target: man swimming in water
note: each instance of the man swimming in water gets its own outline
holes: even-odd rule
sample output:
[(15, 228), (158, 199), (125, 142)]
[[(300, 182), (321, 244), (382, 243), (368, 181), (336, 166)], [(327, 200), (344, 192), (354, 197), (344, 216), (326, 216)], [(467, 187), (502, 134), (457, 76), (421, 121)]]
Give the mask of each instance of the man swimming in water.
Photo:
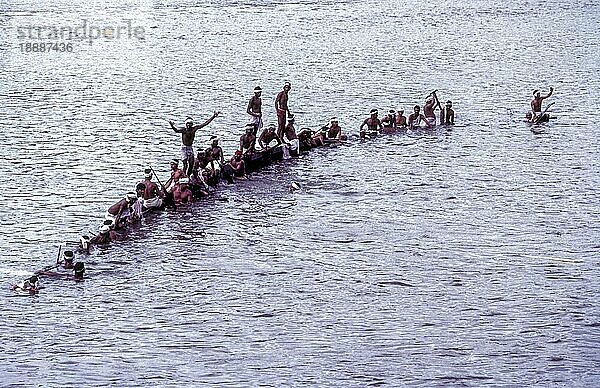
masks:
[(283, 90), (279, 92), (275, 100), (275, 108), (277, 113), (278, 123), (277, 134), (279, 138), (283, 139), (283, 134), (285, 130), (286, 124), (286, 120), (289, 116), (293, 116), (288, 106), (288, 95), (291, 88), (291, 83), (285, 81), (284, 85)]
[(215, 110), (212, 117), (207, 120), (203, 123), (198, 125), (194, 125), (192, 118), (188, 117), (185, 122), (185, 126), (182, 128), (177, 128), (172, 120), (168, 122), (175, 133), (181, 133), (182, 137), (181, 156), (183, 163), (183, 170), (186, 175), (190, 175), (194, 164), (194, 160), (193, 143), (196, 135), (196, 131), (206, 126), (221, 113)]
[(18, 291), (28, 291), (31, 293), (36, 293), (38, 292), (40, 287), (38, 275), (34, 275), (29, 278), (18, 284), (13, 286), (13, 290)]
[[(376, 137), (379, 129), (380, 130), (383, 128), (381, 122), (378, 118), (378, 110), (373, 108), (370, 112), (370, 117), (364, 120), (360, 127), (360, 137), (363, 138), (367, 136), (372, 137)], [(366, 132), (364, 129), (365, 125), (367, 128)]]
[(254, 96), (250, 100), (247, 108), (247, 112), (251, 117), (251, 123), (255, 125), (255, 130), (253, 133), (256, 137), (258, 130), (262, 129), (263, 125), (262, 116), (262, 102), (261, 98), (262, 90), (258, 85), (254, 90)]

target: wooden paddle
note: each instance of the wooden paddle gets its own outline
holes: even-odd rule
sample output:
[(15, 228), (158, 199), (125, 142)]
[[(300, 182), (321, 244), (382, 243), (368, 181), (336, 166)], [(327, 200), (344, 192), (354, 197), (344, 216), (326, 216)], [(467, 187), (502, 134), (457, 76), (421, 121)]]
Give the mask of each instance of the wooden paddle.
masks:
[(166, 187), (163, 185), (155, 171), (153, 170), (152, 166), (149, 166), (150, 169), (156, 178), (161, 187), (165, 194), (167, 192)]

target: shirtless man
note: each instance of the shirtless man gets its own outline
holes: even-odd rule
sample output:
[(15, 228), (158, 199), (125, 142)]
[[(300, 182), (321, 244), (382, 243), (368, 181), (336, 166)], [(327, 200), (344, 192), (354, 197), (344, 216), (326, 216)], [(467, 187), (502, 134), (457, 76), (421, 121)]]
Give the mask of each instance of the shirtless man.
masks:
[(283, 91), (279, 92), (275, 100), (275, 107), (277, 114), (278, 122), (277, 135), (283, 140), (283, 132), (285, 131), (286, 121), (286, 117), (293, 116), (288, 106), (288, 94), (291, 89), (291, 85), (289, 82), (285, 82), (284, 84)]
[(420, 113), (420, 107), (417, 105), (415, 105), (413, 113), (409, 115), (408, 120), (408, 125), (409, 129), (414, 129), (420, 127), (421, 121), (425, 123), (426, 124), (428, 128), (432, 128), (432, 126), (423, 114)]
[(407, 126), (407, 120), (406, 116), (402, 115), (404, 114), (404, 110), (400, 109), (397, 110), (396, 120), (396, 124), (397, 128), (406, 128)]
[(440, 124), (445, 125), (454, 125), (454, 111), (452, 108), (452, 103), (449, 99), (445, 104), (445, 108), (441, 109), (440, 114)]
[(113, 229), (110, 225), (107, 220), (99, 229), (99, 234), (90, 239), (90, 244), (94, 245), (97, 244), (106, 244), (119, 238), (119, 236)]
[(40, 288), (39, 279), (38, 275), (34, 275), (29, 278), (16, 285), (14, 285), (12, 289), (16, 291), (29, 291), (31, 294), (38, 293)]
[(192, 118), (188, 117), (185, 122), (185, 127), (181, 128), (176, 127), (173, 121), (169, 121), (171, 128), (177, 133), (181, 133), (182, 137), (181, 156), (183, 163), (183, 170), (186, 175), (190, 175), (194, 164), (193, 142), (195, 138), (196, 131), (208, 125), (215, 118), (221, 113), (215, 110), (212, 117), (207, 120), (203, 123), (198, 125), (194, 125)]
[(533, 114), (533, 120), (535, 121), (537, 117), (541, 115), (542, 111), (542, 106), (543, 100), (551, 96), (553, 92), (553, 87), (550, 87), (550, 92), (545, 96), (541, 96), (541, 94), (538, 90), (534, 90), (533, 92), (534, 98), (531, 102), (531, 110)]
[(424, 117), (426, 118), (427, 123), (429, 123), (431, 127), (436, 125), (436, 117), (435, 110), (436, 106), (439, 106), (439, 102), (437, 98), (436, 91), (433, 91), (428, 97), (423, 108)]
[(145, 180), (141, 182), (145, 185), (145, 191), (143, 196), (145, 208), (159, 208), (162, 204), (162, 199), (164, 195), (162, 191), (157, 184), (151, 181), (153, 174), (152, 169), (144, 169), (145, 176)]
[(175, 203), (177, 206), (185, 204), (193, 203), (193, 196), (191, 191), (188, 187), (188, 182), (189, 182), (188, 178), (180, 178), (179, 183), (174, 186), (172, 191)]
[(341, 127), (339, 126), (339, 122), (337, 118), (333, 117), (330, 121), (330, 125), (328, 129), (326, 134), (327, 136), (324, 140), (325, 142), (330, 143), (340, 142), (341, 141), (342, 131)]
[(271, 147), (270, 148), (269, 144), (276, 139), (277, 143), (276, 147), (282, 144), (282, 140), (279, 138), (275, 132), (275, 125), (270, 125), (264, 129), (260, 136), (258, 140), (259, 145), (263, 151), (269, 151)]
[(129, 220), (131, 222), (143, 219), (143, 210), (144, 196), (146, 189), (145, 183), (138, 183), (136, 186), (136, 194), (137, 198), (131, 206), (131, 214)]
[[(223, 150), (218, 144), (219, 138), (213, 135), (211, 146), (206, 149), (200, 160), (202, 162), (195, 165), (195, 171), (199, 179), (203, 180), (205, 187), (205, 191), (208, 191), (208, 185), (216, 185), (218, 182), (221, 175), (221, 171), (224, 164)], [(196, 194), (193, 189), (194, 195)]]
[(290, 114), (288, 118), (288, 123), (285, 128), (284, 131), (285, 138), (288, 140), (288, 144), (290, 148), (290, 151), (294, 152), (298, 155), (300, 151), (299, 148), (299, 140), (294, 127), (295, 120), (294, 116)]
[(178, 183), (179, 179), (186, 176), (184, 172), (180, 169), (178, 167), (178, 161), (177, 159), (173, 159), (170, 164), (171, 169), (171, 173), (170, 177), (165, 184), (165, 188), (170, 191), (172, 187), (172, 185)]
[(241, 178), (245, 177), (246, 174), (245, 169), (245, 163), (242, 157), (242, 152), (239, 150), (237, 150), (234, 155), (228, 163), (227, 166), (231, 169), (231, 173), (232, 171), (234, 177)]
[(262, 90), (258, 85), (254, 90), (254, 96), (250, 100), (247, 108), (247, 112), (251, 117), (251, 123), (255, 125), (255, 129), (254, 134), (256, 137), (258, 130), (262, 129), (263, 125), (262, 118), (262, 109), (261, 111), (262, 102), (261, 98)]
[(255, 130), (255, 126), (252, 124), (247, 124), (245, 128), (245, 134), (240, 137), (239, 149), (243, 154), (244, 156), (249, 155), (255, 152), (256, 137), (254, 134)]
[(128, 192), (125, 197), (110, 207), (105, 214), (105, 218), (107, 221), (111, 221), (115, 228), (119, 227), (121, 222), (131, 216), (132, 212), (132, 205), (137, 201), (138, 195), (133, 192)]
[(212, 155), (212, 160), (216, 161), (222, 166), (224, 163), (224, 158), (223, 151), (222, 147), (219, 146), (219, 140), (220, 140), (218, 136), (215, 136), (211, 137), (212, 142), (210, 147)]
[(388, 112), (388, 113), (381, 121), (383, 127), (383, 131), (386, 132), (394, 132), (396, 128), (396, 111), (392, 109)]
[[(370, 112), (370, 117), (364, 120), (360, 127), (360, 138), (364, 138), (368, 135), (369, 137), (373, 137), (377, 136), (378, 130), (381, 130), (383, 128), (381, 122), (378, 118), (378, 110), (373, 108)], [(364, 130), (365, 125), (367, 127), (367, 131)]]

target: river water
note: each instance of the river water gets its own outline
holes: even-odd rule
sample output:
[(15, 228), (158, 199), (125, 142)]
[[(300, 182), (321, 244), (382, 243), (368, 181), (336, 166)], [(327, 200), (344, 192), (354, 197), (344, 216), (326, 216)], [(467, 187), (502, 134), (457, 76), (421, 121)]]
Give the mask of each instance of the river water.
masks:
[[(364, 1), (83, 1), (11, 0), (0, 3), (0, 124), (1, 260), (0, 267), (0, 382), (2, 386), (407, 386), (599, 386), (600, 176), (596, 93), (600, 88), (600, 6), (598, 2), (547, 1), (461, 2), (400, 0)], [(313, 152), (268, 168), (235, 185), (220, 187), (217, 196), (184, 209), (152, 215), (123, 240), (84, 258), (88, 278), (82, 283), (45, 279), (39, 296), (14, 295), (9, 286), (55, 260), (59, 244), (72, 246), (81, 234), (96, 230), (105, 210), (133, 186), (150, 164), (166, 179), (169, 159), (178, 156), (179, 137), (168, 128), (167, 119), (182, 123), (188, 114), (201, 122), (217, 109), (223, 114), (197, 136), (197, 150), (213, 133), (221, 136), (227, 156), (232, 153), (246, 120), (245, 107), (255, 85), (262, 86), (266, 122), (275, 122), (273, 99), (285, 80), (291, 82), (290, 104), (300, 126), (318, 127), (335, 114), (347, 133), (354, 133), (371, 108), (412, 110), (433, 89), (454, 102), (457, 124), (453, 129), (386, 137)], [(534, 133), (522, 121), (534, 88), (546, 91), (554, 86), (552, 113), (557, 118)], [(68, 40), (46, 38), (51, 28), (83, 26), (115, 27), (98, 39)], [(72, 52), (26, 52), (26, 44), (73, 43)], [(303, 184), (301, 191), (289, 194), (287, 187), (294, 180)], [(46, 39), (35, 36), (42, 26)]]

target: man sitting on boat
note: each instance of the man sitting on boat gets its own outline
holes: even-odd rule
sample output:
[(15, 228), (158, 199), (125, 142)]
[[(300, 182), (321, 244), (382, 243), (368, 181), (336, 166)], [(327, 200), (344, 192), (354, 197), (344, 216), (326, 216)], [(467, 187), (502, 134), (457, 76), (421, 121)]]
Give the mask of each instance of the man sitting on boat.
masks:
[(153, 174), (152, 169), (144, 169), (145, 176), (145, 180), (141, 182), (145, 185), (145, 191), (143, 197), (144, 201), (143, 204), (145, 208), (150, 209), (157, 209), (161, 207), (163, 203), (163, 199), (164, 195), (163, 191), (160, 189), (156, 183), (152, 182), (152, 178)]
[(146, 189), (145, 183), (138, 183), (136, 186), (136, 194), (137, 198), (135, 202), (131, 206), (131, 212), (130, 216), (128, 220), (130, 222), (138, 221), (143, 218), (144, 210), (144, 196)]
[[(378, 110), (373, 108), (370, 112), (370, 117), (364, 120), (360, 127), (360, 137), (363, 138), (367, 137), (372, 138), (377, 136), (379, 130), (383, 129), (381, 122), (378, 117)], [(366, 125), (366, 132), (364, 128)]]
[(318, 132), (315, 131), (310, 128), (301, 128), (297, 134), (300, 145), (300, 147), (308, 149), (325, 145), (324, 144), (326, 135), (328, 128), (327, 126), (323, 126)]
[(534, 118), (542, 115), (542, 106), (543, 100), (544, 100), (550, 97), (553, 93), (553, 87), (550, 87), (550, 89), (549, 93), (545, 96), (541, 96), (541, 94), (539, 90), (534, 90), (533, 92), (534, 98), (531, 102), (531, 111), (533, 114)]
[(284, 139), (287, 139), (287, 144), (291, 153), (295, 155), (298, 155), (300, 151), (299, 146), (299, 140), (294, 126), (295, 120), (294, 115), (290, 114), (288, 116), (288, 122), (284, 130)]
[(36, 275), (53, 276), (61, 276), (65, 274), (62, 272), (56, 272), (53, 270), (60, 268), (69, 270), (74, 268), (74, 252), (70, 250), (66, 250), (62, 252), (62, 257), (57, 258), (56, 264), (52, 266), (46, 267), (42, 269), (34, 272)]
[(222, 166), (224, 163), (224, 155), (222, 147), (219, 146), (219, 142), (220, 138), (217, 136), (212, 136), (211, 139), (211, 147), (210, 147), (212, 155), (212, 160), (218, 163)]
[(432, 128), (432, 126), (423, 114), (420, 113), (420, 108), (418, 105), (414, 105), (413, 113), (409, 115), (408, 120), (408, 125), (409, 129), (413, 129), (420, 128), (421, 121), (422, 122), (424, 122), (427, 126), (428, 128)]
[[(59, 258), (56, 265), (49, 267), (43, 269), (35, 272), (36, 276), (37, 275), (48, 277), (69, 279), (71, 278), (77, 280), (82, 279), (85, 271), (83, 262), (73, 263), (74, 255), (73, 251), (67, 250), (63, 252), (63, 257), (62, 262)], [(68, 271), (55, 271), (55, 269), (64, 269)]]
[[(268, 152), (273, 148), (278, 146), (282, 144), (282, 140), (277, 135), (275, 132), (275, 125), (270, 125), (264, 129), (259, 137), (258, 142), (260, 147), (263, 152)], [(274, 141), (278, 141), (276, 145), (270, 144)]]
[(253, 124), (247, 124), (245, 128), (245, 134), (240, 137), (239, 149), (244, 156), (249, 156), (255, 152), (256, 135), (254, 135), (255, 127)]
[(116, 228), (120, 227), (122, 223), (128, 219), (132, 213), (132, 205), (136, 202), (138, 198), (137, 194), (133, 192), (130, 192), (125, 195), (125, 197), (110, 207), (107, 211), (105, 215), (105, 219), (112, 222)]
[(165, 188), (169, 191), (171, 191), (173, 185), (177, 183), (181, 177), (185, 177), (186, 176), (184, 172), (180, 169), (179, 168), (178, 161), (177, 159), (173, 159), (170, 164), (171, 170), (170, 178), (169, 178), (165, 184)]
[(330, 143), (334, 143), (339, 142), (343, 140), (347, 140), (346, 136), (342, 134), (342, 129), (339, 125), (339, 121), (336, 116), (330, 119), (330, 125), (328, 130), (327, 132), (327, 136), (326, 141)]

